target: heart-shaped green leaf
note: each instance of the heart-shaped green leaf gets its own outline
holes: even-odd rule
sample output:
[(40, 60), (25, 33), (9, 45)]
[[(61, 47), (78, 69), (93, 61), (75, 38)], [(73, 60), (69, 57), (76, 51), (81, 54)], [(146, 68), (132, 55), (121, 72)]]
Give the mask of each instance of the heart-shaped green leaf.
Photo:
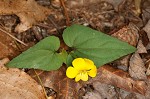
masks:
[[(70, 56), (71, 58), (75, 56), (74, 55), (78, 57), (86, 58), (90, 59), (94, 61), (97, 67), (98, 67), (110, 62), (119, 58), (130, 53), (134, 52), (137, 49), (134, 47), (129, 45), (128, 43), (124, 42), (121, 41), (117, 39), (100, 32), (84, 26), (80, 25), (73, 25), (64, 30), (63, 37), (64, 41), (68, 46), (73, 48), (72, 54), (73, 56), (71, 57), (69, 54), (67, 60), (71, 60), (73, 59), (69, 59)], [(68, 63), (68, 65), (71, 65), (71, 61), (66, 63)]]
[(38, 43), (21, 54), (17, 57), (10, 61), (7, 65), (9, 67), (26, 68), (32, 68), (45, 70), (49, 71), (47, 70), (57, 70), (62, 64), (64, 60), (62, 59), (63, 55), (62, 57), (63, 54), (57, 53), (56, 52), (58, 49), (60, 45), (60, 43), (59, 38), (58, 38), (54, 36), (49, 36), (51, 37), (48, 37), (42, 40)]

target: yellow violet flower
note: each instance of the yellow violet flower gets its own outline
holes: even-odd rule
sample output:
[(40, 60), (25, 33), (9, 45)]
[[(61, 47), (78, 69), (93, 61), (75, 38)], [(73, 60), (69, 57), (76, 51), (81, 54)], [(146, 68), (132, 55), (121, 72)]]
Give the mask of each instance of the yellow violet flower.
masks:
[(91, 60), (84, 58), (78, 58), (74, 59), (72, 63), (73, 67), (71, 66), (67, 68), (66, 73), (67, 77), (70, 78), (75, 78), (76, 83), (77, 82), (81, 79), (81, 80), (86, 81), (88, 80), (88, 76), (93, 77), (95, 77), (97, 73), (97, 69), (92, 60)]

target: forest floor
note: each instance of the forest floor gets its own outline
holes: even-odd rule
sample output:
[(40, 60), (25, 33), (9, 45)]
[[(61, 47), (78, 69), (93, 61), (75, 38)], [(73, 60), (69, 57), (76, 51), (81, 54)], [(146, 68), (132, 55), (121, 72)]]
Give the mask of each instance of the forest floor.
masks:
[[(49, 99), (150, 99), (150, 31), (150, 0), (34, 0), (12, 0), (14, 1), (6, 0), (0, 0), (0, 19), (0, 68), (0, 99), (44, 99), (47, 97), (42, 93), (43, 89), (38, 88), (42, 83), (42, 88), (45, 87), (46, 92)], [(62, 34), (64, 29), (73, 24), (78, 24), (83, 25), (102, 32), (113, 37), (115, 37), (137, 48), (137, 51), (105, 65), (98, 68), (98, 73), (96, 77), (86, 82), (76, 82), (72, 79), (67, 78), (65, 74), (66, 68), (67, 67), (63, 66), (58, 70), (52, 71), (46, 71), (30, 69), (7, 69), (3, 67), (6, 63), (16, 57), (20, 54), (28, 49), (46, 37), (51, 36), (56, 36), (60, 38), (61, 44), (60, 48), (66, 48), (66, 46), (62, 40)], [(42, 90), (42, 91), (36, 91), (38, 90)]]

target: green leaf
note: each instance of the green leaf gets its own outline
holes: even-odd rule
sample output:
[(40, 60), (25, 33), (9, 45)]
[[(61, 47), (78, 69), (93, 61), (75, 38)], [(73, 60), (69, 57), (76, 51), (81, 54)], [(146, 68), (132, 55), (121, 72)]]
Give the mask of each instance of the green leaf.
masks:
[[(137, 49), (136, 48), (132, 46), (125, 42), (123, 42), (117, 39), (103, 33), (92, 29), (81, 25), (73, 25), (64, 30), (63, 37), (64, 41), (68, 46), (73, 48), (74, 50), (73, 49), (74, 54), (78, 57), (87, 58), (93, 60), (97, 67), (101, 66), (105, 64), (115, 60), (123, 56), (133, 52)], [(71, 56), (69, 55), (68, 55), (69, 57)], [(70, 64), (72, 63), (67, 63)], [(71, 58), (70, 60), (72, 60)]]
[(61, 50), (63, 51), (59, 53), (60, 55), (60, 57), (64, 64), (65, 63), (66, 65), (66, 61), (68, 54), (66, 51), (67, 50)]
[(67, 57), (66, 60), (66, 64), (67, 66), (71, 66), (72, 65), (72, 61), (76, 58), (78, 57), (74, 54), (73, 50)]
[(9, 67), (26, 68), (42, 69), (43, 70), (56, 70), (62, 65), (63, 61), (61, 57), (62, 57), (62, 55), (58, 53), (55, 52), (59, 49), (60, 43), (59, 38), (58, 38), (54, 36), (49, 36), (51, 37), (48, 37), (42, 40), (38, 43), (21, 54), (12, 60), (6, 65)]

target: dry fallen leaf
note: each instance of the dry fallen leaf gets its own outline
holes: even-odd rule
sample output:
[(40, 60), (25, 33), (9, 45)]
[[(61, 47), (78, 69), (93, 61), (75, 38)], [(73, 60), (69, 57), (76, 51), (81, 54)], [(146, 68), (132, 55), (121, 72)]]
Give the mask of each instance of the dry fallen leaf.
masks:
[(113, 5), (116, 11), (117, 9), (118, 11), (118, 7), (121, 2), (123, 2), (123, 0), (88, 0), (88, 2), (87, 2), (84, 0), (67, 0), (66, 3), (66, 5), (70, 8), (80, 7), (79, 6), (81, 7), (94, 4), (95, 2), (95, 4), (99, 2), (103, 2), (104, 1), (109, 3)]
[(113, 97), (117, 94), (116, 91), (115, 87), (111, 85), (109, 85), (102, 83), (98, 82), (94, 82), (93, 84), (94, 90), (96, 90), (100, 95), (102, 99), (113, 99)]
[(150, 42), (150, 20), (149, 20), (143, 29), (147, 34), (147, 35), (149, 39)]
[[(18, 69), (13, 68), (7, 69), (1, 64), (0, 69), (0, 98), (3, 99), (46, 99), (41, 86), (37, 84), (38, 83), (34, 80), (28, 75), (24, 72)], [(2, 64), (3, 62), (4, 61), (6, 60), (2, 60)]]
[(130, 23), (129, 25), (122, 28), (118, 31), (113, 34), (112, 35), (112, 36), (117, 38), (123, 41), (128, 43), (133, 46), (136, 46), (139, 38), (138, 29), (138, 27), (134, 24)]
[[(101, 94), (98, 92), (97, 91), (87, 92), (85, 95), (85, 96), (82, 97), (82, 99), (107, 99), (107, 98), (101, 98), (102, 97)], [(108, 98), (108, 99), (110, 99)]]
[(39, 6), (35, 0), (0, 0), (0, 15), (7, 15), (16, 14), (20, 19), (21, 23), (16, 26), (15, 31), (20, 33), (21, 32), (25, 31), (30, 28), (31, 28), (31, 26), (36, 24), (39, 21), (43, 21), (46, 17), (48, 15), (51, 13), (51, 10), (40, 5)]
[(146, 47), (147, 51), (148, 50), (150, 49), (150, 42), (149, 42)]
[[(58, 98), (56, 99), (72, 99), (72, 97), (74, 97), (73, 99), (78, 99), (78, 90), (81, 88), (80, 83), (76, 83), (73, 79), (70, 79), (66, 77), (66, 67), (64, 66), (62, 66), (59, 70), (46, 72), (47, 71), (43, 72), (39, 71), (38, 73), (40, 78), (41, 79), (44, 86), (47, 87), (51, 88), (57, 93), (56, 97)], [(29, 73), (32, 77), (33, 78), (37, 81), (39, 81), (35, 75), (33, 71), (29, 71)]]
[(141, 40), (139, 40), (137, 47), (137, 53), (147, 53), (147, 51), (143, 44)]
[(145, 80), (147, 78), (145, 73), (146, 71), (146, 69), (143, 61), (138, 53), (135, 53), (135, 55), (134, 53), (130, 59), (129, 65), (130, 64), (129, 68), (129, 72), (130, 76), (134, 78), (134, 79)]
[(1, 30), (0, 32), (0, 59), (7, 57), (12, 58), (18, 54), (19, 54), (19, 50), (18, 50), (14, 40), (9, 36), (3, 32)]
[(103, 66), (98, 69), (98, 73), (96, 77), (92, 79), (88, 80), (90, 81), (86, 83), (92, 83), (99, 82), (112, 85), (120, 88), (130, 92), (134, 92), (139, 93), (143, 95), (145, 95), (147, 89), (147, 85), (146, 82), (139, 80), (135, 80), (130, 77), (128, 73), (123, 71), (123, 70), (116, 69), (108, 65), (105, 65)]
[(150, 75), (150, 60), (149, 58), (146, 62), (146, 67), (148, 67), (146, 73), (146, 75)]

